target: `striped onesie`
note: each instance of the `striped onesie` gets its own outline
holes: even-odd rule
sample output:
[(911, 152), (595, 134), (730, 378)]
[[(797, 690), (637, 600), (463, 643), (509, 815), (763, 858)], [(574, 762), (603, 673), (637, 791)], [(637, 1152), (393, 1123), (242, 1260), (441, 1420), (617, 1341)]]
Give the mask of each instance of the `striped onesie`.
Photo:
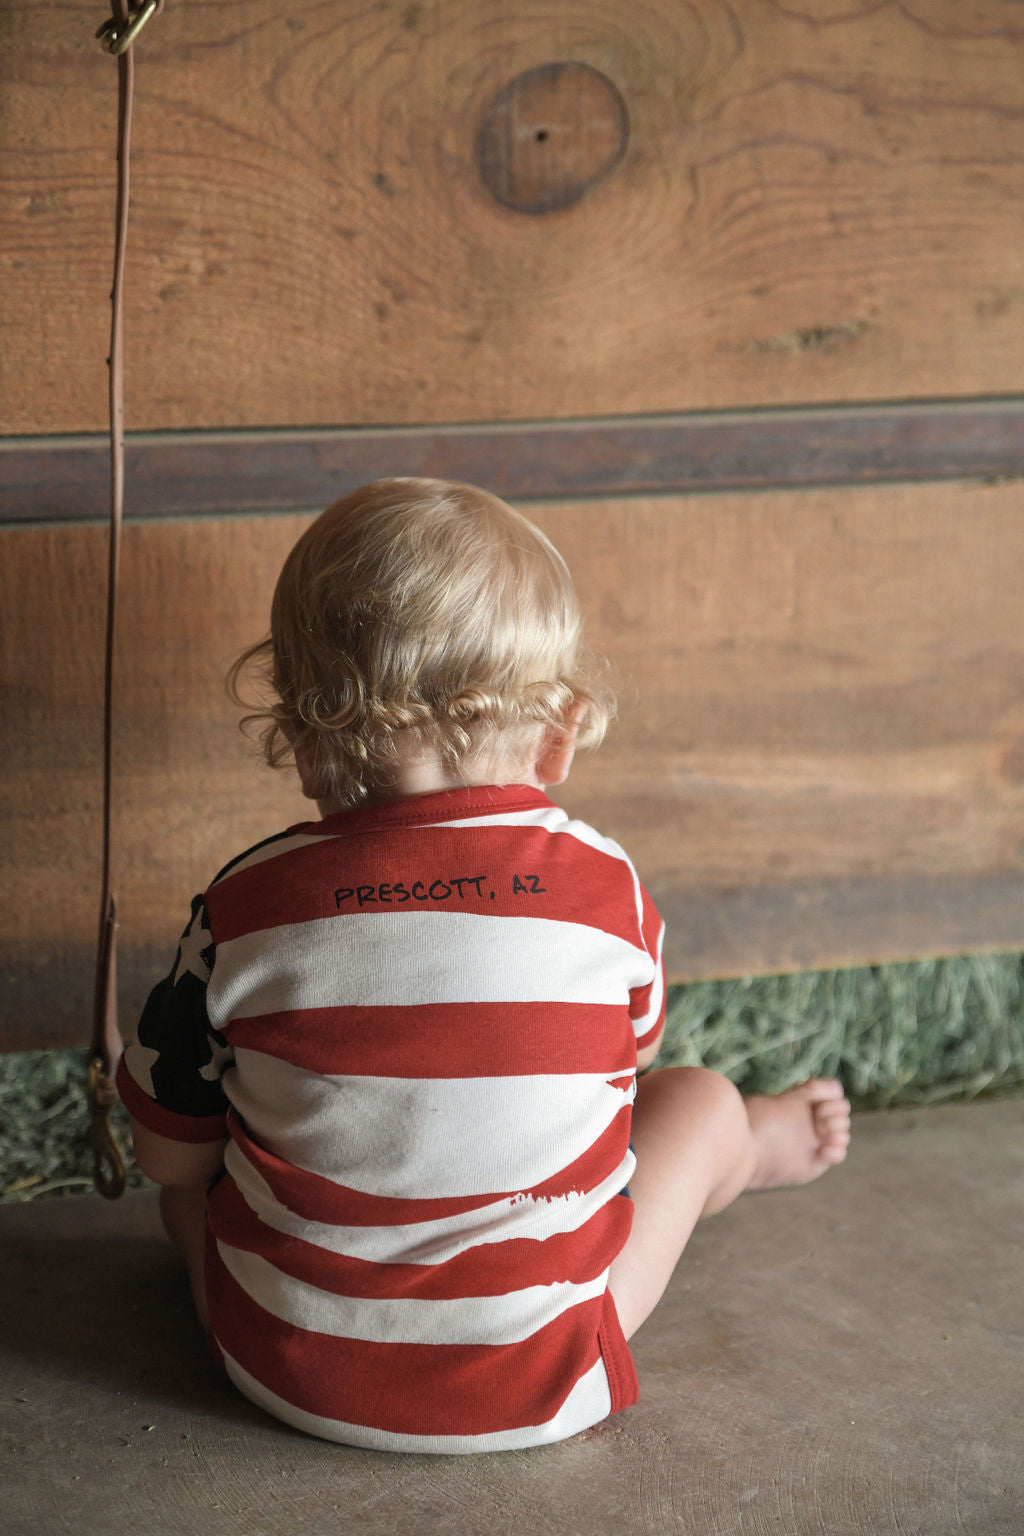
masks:
[(472, 787), (371, 805), (291, 828), (234, 860), (195, 903), (171, 975), (153, 990), (118, 1072), (119, 1089), (131, 1114), (150, 1130), (181, 1141), (228, 1140), (224, 1174), (210, 1191), (206, 1267), (212, 1341), (234, 1383), (252, 1400), (296, 1428), (343, 1443), (390, 1450), (460, 1452), (527, 1447), (568, 1437), (636, 1401), (636, 1376), (607, 1286), (609, 1267), (631, 1225), (629, 1132), (637, 1049), (655, 1039), (664, 1015), (660, 920), (622, 849), (530, 787)]

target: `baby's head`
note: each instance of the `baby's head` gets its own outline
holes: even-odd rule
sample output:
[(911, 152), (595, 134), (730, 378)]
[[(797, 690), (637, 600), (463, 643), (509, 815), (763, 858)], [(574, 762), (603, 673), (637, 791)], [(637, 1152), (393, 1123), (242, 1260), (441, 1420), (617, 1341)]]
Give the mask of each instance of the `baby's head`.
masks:
[(275, 700), (266, 711), (247, 718), (264, 720), (263, 744), (268, 761), (277, 767), (294, 752), (309, 792), (343, 807), (393, 792), (398, 764), (418, 755), (438, 760), (453, 779), (471, 782), (515, 783), (547, 739), (578, 735), (578, 745), (596, 745), (605, 732), (611, 700), (588, 676), (581, 646), (581, 619), (567, 566), (545, 535), (500, 499), (472, 486), (427, 479), (392, 479), (365, 486), (334, 503), (302, 536), (286, 560), (274, 594), (270, 637), (240, 657), (232, 677), (254, 658), (264, 662)]

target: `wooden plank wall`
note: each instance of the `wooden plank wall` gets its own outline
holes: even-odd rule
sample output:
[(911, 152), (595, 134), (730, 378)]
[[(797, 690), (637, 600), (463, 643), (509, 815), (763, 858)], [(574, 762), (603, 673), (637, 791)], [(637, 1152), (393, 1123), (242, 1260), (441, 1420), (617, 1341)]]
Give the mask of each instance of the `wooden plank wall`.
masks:
[[(577, 765), (566, 802), (627, 843), (669, 919), (672, 975), (689, 978), (1024, 944), (1024, 440), (1024, 14), (1011, 0), (924, 0), (864, 10), (820, 0), (541, 4), (525, 13), (509, 0), (327, 1), (287, 12), (265, 0), (168, 2), (137, 44), (136, 156), (128, 314), (129, 505), (118, 672), (117, 841), (125, 1018), (168, 958), (190, 894), (241, 844), (305, 813), (293, 784), (250, 761), (220, 680), (235, 651), (263, 631), (276, 568), (310, 511), (348, 483), (393, 469), (470, 474), (518, 499), (552, 534), (576, 570), (596, 646), (613, 658), (622, 720), (599, 754)], [(62, 1044), (86, 1035), (98, 888), (102, 583), (102, 444), (117, 71), (91, 40), (99, 19), (85, 3), (0, 3), (0, 517), (0, 606), (6, 727), (0, 805), (7, 856), (0, 1045)]]
[[(1020, 233), (1024, 20), (1016, 0), (909, 0), (895, 7), (821, 0), (548, 0), (525, 9), (509, 0), (331, 0), (290, 8), (270, 0), (170, 1), (139, 43), (131, 281), (128, 299), (130, 426), (154, 428), (503, 420), (1019, 391), (1024, 286)], [(18, 342), (3, 352), (6, 432), (90, 431), (104, 424), (115, 68), (93, 43), (96, 3), (4, 0), (4, 315)], [(626, 105), (629, 129), (622, 159), (571, 206), (536, 215), (499, 204), (480, 174), (482, 123), (512, 80), (558, 61), (598, 72)], [(533, 92), (508, 131), (507, 159), (529, 173), (531, 152), (548, 157), (551, 198), (567, 196), (561, 166), (604, 130), (615, 103), (594, 102), (582, 127), (556, 88), (540, 101)]]

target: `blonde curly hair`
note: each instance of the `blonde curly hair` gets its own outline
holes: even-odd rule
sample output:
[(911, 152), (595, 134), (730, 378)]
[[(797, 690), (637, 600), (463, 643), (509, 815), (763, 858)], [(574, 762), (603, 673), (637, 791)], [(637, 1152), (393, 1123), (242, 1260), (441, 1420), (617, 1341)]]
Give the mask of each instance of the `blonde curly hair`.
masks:
[(412, 478), (382, 480), (356, 490), (327, 509), (300, 538), (285, 562), (273, 598), (270, 636), (242, 653), (228, 676), (236, 700), (241, 674), (255, 663), (273, 695), (241, 722), (260, 725), (265, 759), (275, 768), (298, 756), (310, 773), (318, 796), (348, 807), (388, 790), (395, 777), (399, 742), (436, 753), (455, 777), (483, 760), (509, 783), (548, 732), (568, 734), (578, 724), (578, 746), (598, 745), (613, 711), (612, 698), (581, 649), (581, 618), (568, 568), (550, 541), (524, 517), (495, 496), (468, 484)]

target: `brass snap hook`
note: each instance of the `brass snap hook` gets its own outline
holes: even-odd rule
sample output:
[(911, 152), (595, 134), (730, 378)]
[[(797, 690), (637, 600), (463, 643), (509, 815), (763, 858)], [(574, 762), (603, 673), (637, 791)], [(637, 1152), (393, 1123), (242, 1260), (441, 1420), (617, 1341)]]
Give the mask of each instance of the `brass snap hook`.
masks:
[(88, 1138), (93, 1154), (95, 1187), (100, 1194), (109, 1199), (116, 1199), (122, 1194), (125, 1186), (125, 1172), (121, 1152), (110, 1126), (110, 1111), (116, 1099), (116, 1090), (112, 1081), (104, 1072), (102, 1060), (93, 1056), (88, 1065), (87, 1100), (90, 1116)]
[(159, 0), (146, 0), (139, 10), (129, 13), (128, 23), (123, 23), (115, 17), (108, 19), (96, 32), (95, 37), (101, 41), (110, 53), (116, 56), (125, 52), (134, 42), (138, 34), (159, 8)]

